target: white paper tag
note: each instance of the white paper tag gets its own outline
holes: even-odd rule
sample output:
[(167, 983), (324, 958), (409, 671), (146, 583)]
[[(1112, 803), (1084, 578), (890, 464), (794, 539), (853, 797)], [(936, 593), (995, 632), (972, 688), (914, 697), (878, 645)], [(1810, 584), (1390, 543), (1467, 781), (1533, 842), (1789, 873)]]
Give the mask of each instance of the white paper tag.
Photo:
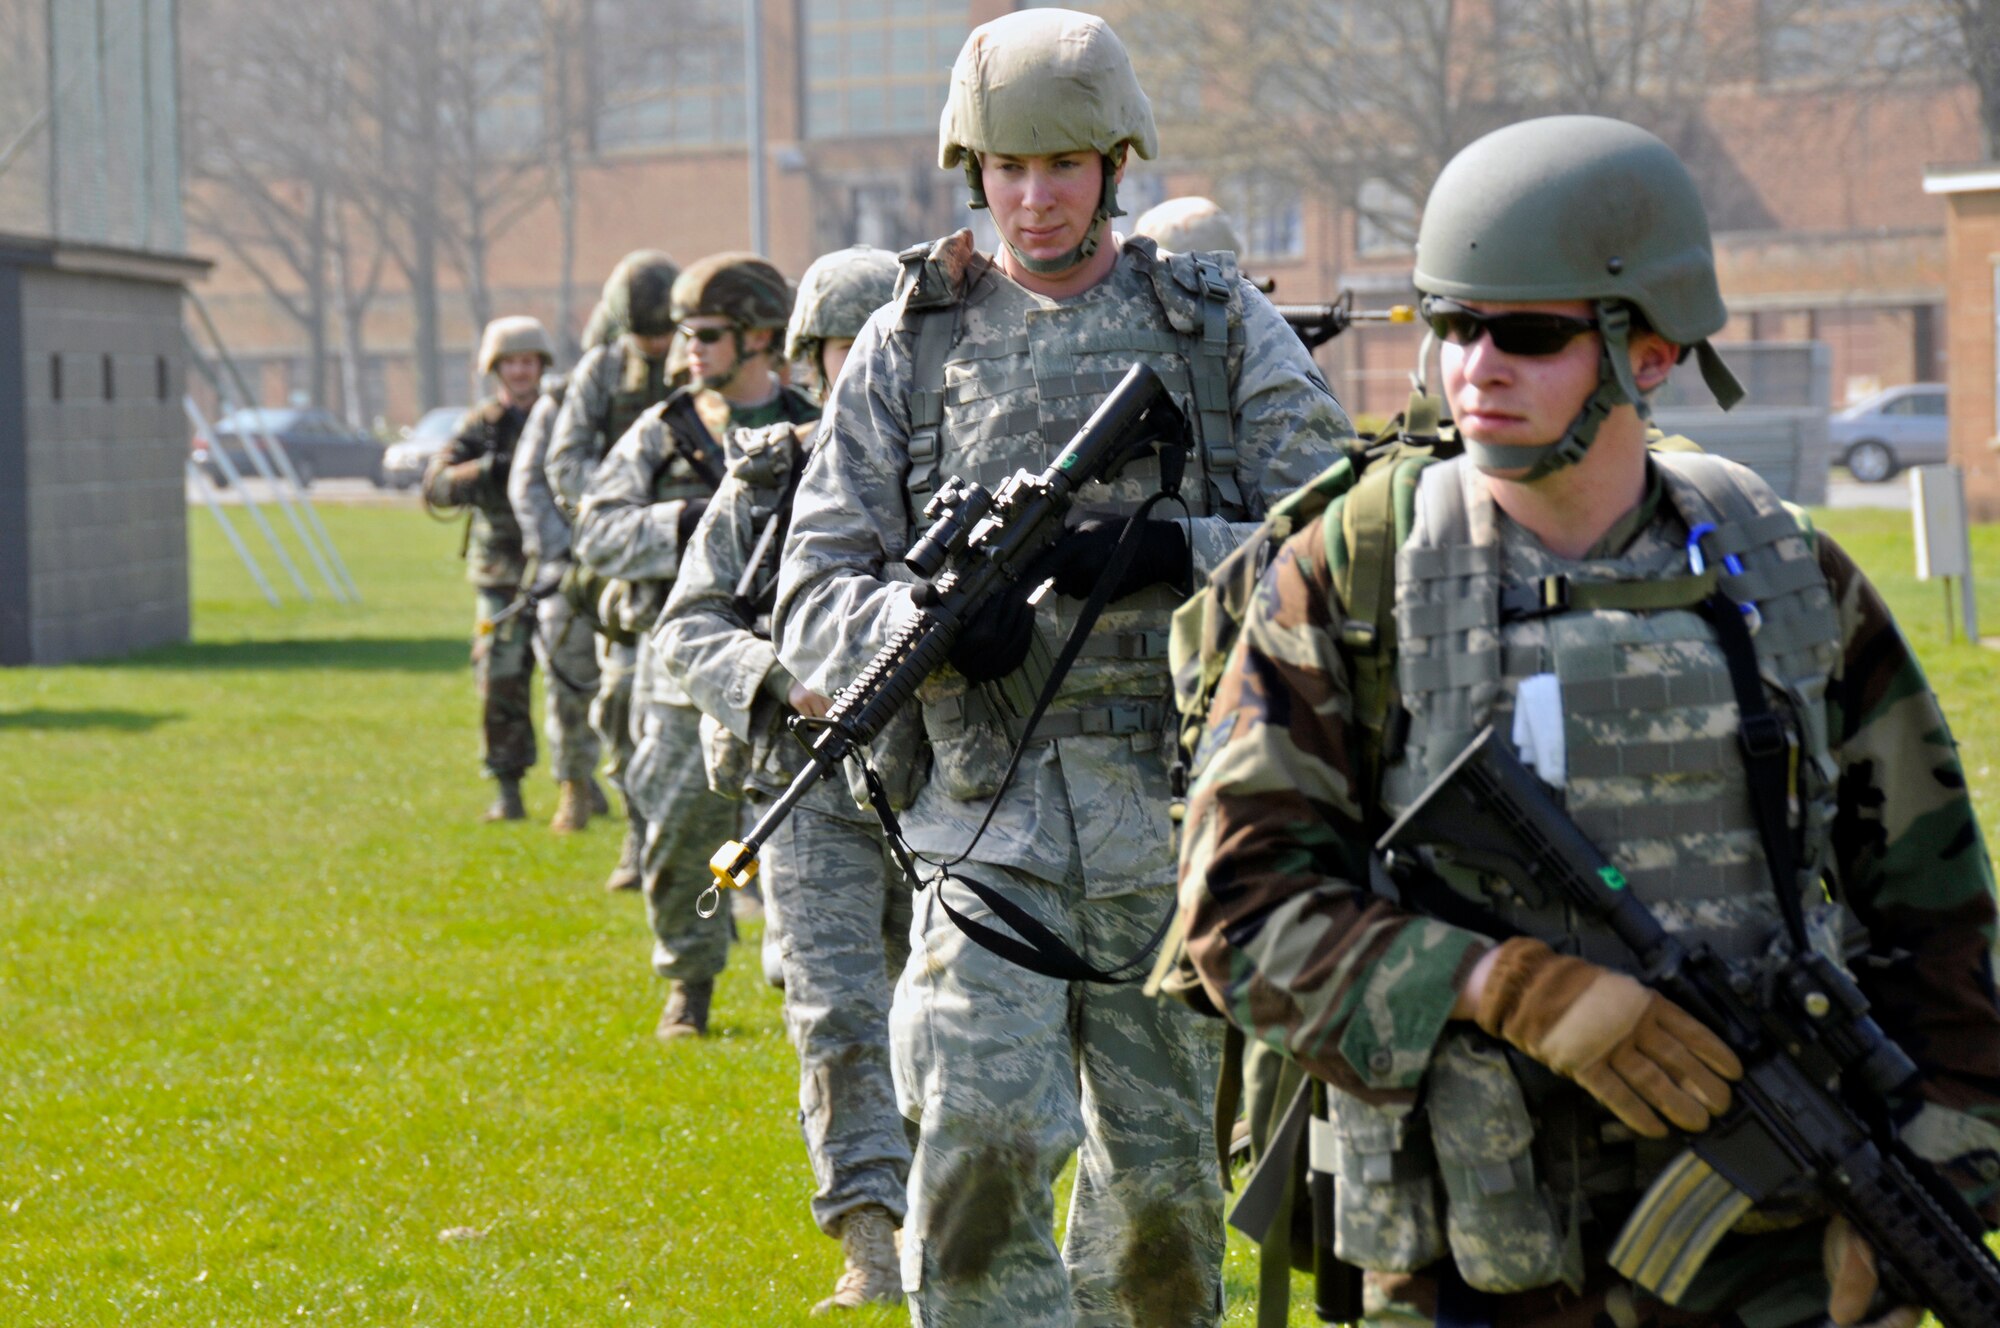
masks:
[(1542, 673), (1523, 680), (1517, 690), (1512, 738), (1523, 760), (1550, 786), (1560, 788), (1566, 786), (1566, 751), (1563, 709), (1559, 677), (1552, 673)]

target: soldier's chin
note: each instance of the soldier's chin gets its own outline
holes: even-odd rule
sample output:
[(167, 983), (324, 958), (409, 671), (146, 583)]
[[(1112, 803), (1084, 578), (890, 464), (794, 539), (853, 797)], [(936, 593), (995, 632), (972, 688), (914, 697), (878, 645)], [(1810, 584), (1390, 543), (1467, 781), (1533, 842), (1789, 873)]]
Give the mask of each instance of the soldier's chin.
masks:
[(733, 380), (735, 376), (735, 369), (725, 372), (698, 375), (699, 384), (709, 389), (720, 391), (727, 387)]

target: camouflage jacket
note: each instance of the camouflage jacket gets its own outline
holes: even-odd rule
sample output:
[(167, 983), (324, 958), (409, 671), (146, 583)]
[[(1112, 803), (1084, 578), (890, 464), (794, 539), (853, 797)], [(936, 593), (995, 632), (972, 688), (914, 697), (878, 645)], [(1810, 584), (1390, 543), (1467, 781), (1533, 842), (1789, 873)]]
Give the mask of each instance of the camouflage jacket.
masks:
[[(1214, 1004), (1252, 1035), (1289, 1053), (1313, 1074), (1371, 1102), (1412, 1102), (1466, 972), (1489, 943), (1480, 936), (1404, 910), (1367, 886), (1370, 808), (1358, 779), (1350, 670), (1338, 640), (1343, 619), (1318, 521), (1285, 542), (1267, 570), (1212, 710), (1182, 848), (1181, 905), (1189, 958)], [(1990, 956), (1996, 929), (1993, 869), (1970, 804), (1956, 748), (1935, 697), (1878, 593), (1835, 541), (1821, 533), (1813, 549), (1837, 610), (1841, 650), (1825, 691), (1826, 724), (1837, 773), (1837, 813), (1826, 870), (1832, 892), (1868, 929), (1868, 956), (1856, 967), (1882, 1025), (1921, 1065), (1933, 1103), (2000, 1124), (2000, 1028)], [(1674, 519), (1663, 504), (1642, 529)], [(1961, 1127), (1933, 1120), (1928, 1127), (1950, 1135)], [(1919, 1147), (1933, 1157), (1964, 1150)]]
[(544, 470), (547, 454), (564, 393), (558, 392), (541, 396), (527, 417), (508, 477), (507, 494), (520, 529), (524, 555), (544, 567), (565, 564), (570, 557), (571, 521), (556, 504)]
[(525, 571), (522, 535), (507, 494), (509, 470), (528, 413), (492, 398), (468, 411), (452, 441), (429, 463), (422, 485), (424, 500), (436, 508), (471, 508), (466, 553), (468, 580), (481, 588), (517, 587)]
[(629, 337), (621, 337), (606, 345), (590, 349), (572, 370), (547, 451), (545, 470), (549, 489), (560, 511), (574, 520), (599, 464), (642, 410), (665, 399), (670, 394), (658, 372), (663, 366), (642, 360)]
[[(1192, 419), (1189, 352), (1202, 316), (1199, 293), (1175, 309), (1163, 302), (1162, 281), (1190, 278), (1193, 266), (1166, 275), (1150, 241), (1125, 242), (1109, 275), (1093, 289), (1062, 301), (1035, 295), (1007, 277), (961, 233), (934, 245), (921, 276), (865, 325), (833, 390), (825, 425), (800, 482), (773, 614), (779, 659), (810, 688), (830, 696), (854, 677), (911, 612), (911, 587), (899, 562), (919, 532), (913, 492), (913, 397), (940, 385), (944, 390), (934, 475), (976, 478), (992, 487), (1015, 466), (1044, 467), (1130, 362), (1143, 359), (1158, 371)], [(1173, 869), (1166, 805), (1164, 631), (1177, 594), (1155, 585), (1116, 602), (1099, 620), (1088, 655), (1064, 679), (1048, 718), (1076, 723), (1030, 749), (978, 846), (978, 858), (1083, 886), (1093, 896), (1165, 888)], [(1205, 441), (1232, 448), (1234, 492), (1227, 507), (1191, 491), (1186, 526), (1198, 576), (1227, 556), (1272, 501), (1330, 464), (1353, 429), (1294, 335), (1262, 295), (1240, 279), (1226, 285), (1225, 437)], [(934, 753), (930, 779), (903, 822), (911, 843), (928, 853), (964, 851), (995, 787), (1010, 741), (991, 688), (973, 689), (948, 667), (926, 684), (922, 716)], [(1081, 494), (1083, 510), (1129, 510), (1158, 487), (1156, 466)], [(918, 382), (916, 318), (952, 319), (941, 385)], [(1038, 630), (1051, 656), (1074, 624), (1081, 602), (1050, 594), (1037, 611)], [(932, 281), (947, 291), (942, 315), (914, 311)], [(1108, 722), (1085, 728), (1083, 715), (1094, 710)], [(1189, 465), (1191, 479), (1207, 468), (1200, 458)]]
[(730, 470), (683, 553), (679, 574), (655, 634), (655, 645), (669, 674), (682, 684), (696, 706), (748, 749), (742, 784), (771, 793), (782, 792), (801, 765), (801, 749), (784, 728), (793, 676), (779, 663), (769, 637), (768, 614), (774, 596), (780, 543), (772, 543), (744, 596), (737, 595), (756, 548), (773, 519), (783, 525), (804, 451), (803, 426), (782, 425), (753, 431), (730, 431)]

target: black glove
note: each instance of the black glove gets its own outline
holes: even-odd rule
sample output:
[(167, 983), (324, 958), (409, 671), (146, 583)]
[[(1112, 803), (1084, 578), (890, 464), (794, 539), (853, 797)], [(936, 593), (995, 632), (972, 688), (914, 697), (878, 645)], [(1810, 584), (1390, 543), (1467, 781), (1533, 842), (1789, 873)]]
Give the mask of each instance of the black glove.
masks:
[(966, 622), (948, 653), (948, 661), (971, 683), (995, 681), (1019, 668), (1028, 654), (1034, 629), (1035, 609), (1025, 601), (1037, 583), (1022, 582), (1011, 585), (986, 601)]
[(677, 520), (677, 538), (680, 545), (685, 547), (708, 506), (709, 500), (705, 498), (694, 498), (685, 501)]
[[(1127, 521), (1121, 517), (1089, 517), (1067, 532), (1037, 558), (1024, 579), (1033, 584), (1052, 578), (1056, 592), (1079, 600), (1089, 596), (1106, 570)], [(1143, 523), (1130, 564), (1109, 597), (1116, 601), (1155, 583), (1187, 587), (1192, 571), (1191, 549), (1186, 531), (1177, 521), (1149, 519)]]

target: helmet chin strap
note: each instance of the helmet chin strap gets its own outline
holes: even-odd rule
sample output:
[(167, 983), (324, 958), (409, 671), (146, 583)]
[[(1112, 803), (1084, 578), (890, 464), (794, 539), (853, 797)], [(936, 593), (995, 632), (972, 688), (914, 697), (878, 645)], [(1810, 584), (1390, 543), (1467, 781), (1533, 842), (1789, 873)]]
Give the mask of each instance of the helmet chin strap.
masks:
[[(1041, 276), (1059, 276), (1072, 270), (1091, 258), (1100, 249), (1111, 218), (1126, 215), (1117, 203), (1117, 171), (1122, 162), (1124, 149), (1120, 147), (1115, 161), (1113, 154), (1100, 154), (1102, 181), (1100, 201), (1088, 230), (1080, 242), (1064, 254), (1054, 259), (1040, 259), (1030, 256), (1003, 236), (1003, 241), (1015, 261), (1026, 271)], [(977, 158), (969, 151), (965, 156), (965, 170), (971, 194), (970, 205), (977, 210), (988, 207)]]
[(1465, 449), (1482, 472), (1525, 471), (1516, 482), (1531, 483), (1580, 461), (1597, 436), (1604, 422), (1619, 405), (1632, 404), (1643, 420), (1650, 418), (1650, 409), (1632, 377), (1629, 354), (1631, 316), (1629, 307), (1621, 301), (1597, 301), (1596, 309), (1600, 342), (1598, 384), (1559, 439), (1541, 445), (1496, 445), (1465, 438)]

